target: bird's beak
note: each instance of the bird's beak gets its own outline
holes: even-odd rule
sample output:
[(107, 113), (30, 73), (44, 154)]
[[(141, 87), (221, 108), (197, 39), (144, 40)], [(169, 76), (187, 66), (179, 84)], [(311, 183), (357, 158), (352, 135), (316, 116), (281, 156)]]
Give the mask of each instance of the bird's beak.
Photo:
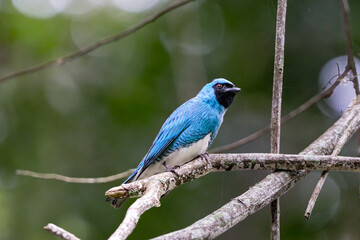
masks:
[(231, 88), (227, 88), (226, 87), (225, 92), (231, 92), (236, 93), (240, 91), (241, 89), (242, 88), (233, 87)]

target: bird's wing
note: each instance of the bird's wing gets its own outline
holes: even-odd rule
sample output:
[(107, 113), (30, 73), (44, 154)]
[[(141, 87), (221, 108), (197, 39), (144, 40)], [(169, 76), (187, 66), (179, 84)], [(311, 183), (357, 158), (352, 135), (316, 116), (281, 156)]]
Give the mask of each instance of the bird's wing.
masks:
[(181, 134), (184, 131), (190, 126), (190, 122), (183, 116), (175, 116), (169, 118), (164, 124), (154, 141), (151, 147), (146, 155), (143, 160), (143, 165), (140, 172), (137, 174), (138, 176), (148, 167), (159, 157), (164, 153), (167, 149)]
[(186, 130), (190, 126), (191, 122), (189, 116), (189, 112), (191, 109), (192, 102), (191, 100), (186, 103), (182, 105), (172, 113), (163, 125), (153, 143), (149, 150), (137, 168), (134, 172), (124, 183), (126, 183), (135, 180), (153, 163), (163, 154), (166, 153), (167, 148), (180, 136), (182, 132)]

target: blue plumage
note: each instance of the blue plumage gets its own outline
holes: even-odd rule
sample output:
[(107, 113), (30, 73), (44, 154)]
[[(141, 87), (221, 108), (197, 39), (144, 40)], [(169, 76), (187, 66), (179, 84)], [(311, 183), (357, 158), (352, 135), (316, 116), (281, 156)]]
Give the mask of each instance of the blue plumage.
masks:
[[(160, 172), (166, 171), (165, 163), (169, 168), (179, 165), (181, 165), (195, 158), (199, 155), (205, 153), (207, 149), (215, 138), (223, 120), (223, 116), (236, 94), (240, 89), (235, 87), (233, 83), (223, 78), (218, 78), (209, 83), (204, 86), (197, 96), (187, 101), (175, 110), (164, 123), (148, 152), (142, 160), (136, 169), (124, 183), (126, 183), (150, 176)], [(112, 204), (118, 207), (123, 202), (115, 199)]]

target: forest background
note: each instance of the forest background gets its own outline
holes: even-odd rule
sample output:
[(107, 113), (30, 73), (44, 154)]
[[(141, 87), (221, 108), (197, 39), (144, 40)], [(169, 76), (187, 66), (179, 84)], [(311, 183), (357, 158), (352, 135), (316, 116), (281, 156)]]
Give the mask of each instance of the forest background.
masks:
[[(148, 149), (165, 119), (179, 105), (196, 94), (204, 84), (217, 77), (224, 77), (243, 88), (226, 115), (213, 147), (230, 143), (248, 135), (270, 123), (276, 8), (276, 2), (268, 0), (244, 1), (196, 1), (173, 11), (137, 32), (119, 41), (100, 48), (68, 64), (5, 81), (0, 86), (0, 239), (50, 239), (50, 235), (41, 228), (51, 221), (85, 239), (106, 239), (119, 224), (132, 200), (128, 200), (120, 210), (115, 210), (105, 202), (104, 191), (122, 182), (84, 185), (34, 179), (15, 175), (15, 169), (26, 169), (39, 172), (54, 172), (70, 176), (97, 177), (115, 174), (136, 166)], [(101, 38), (121, 31), (155, 12), (169, 2), (152, 0), (150, 5), (132, 5), (123, 1), (68, 0), (62, 5), (53, 1), (15, 0), (0, 2), (0, 74), (4, 75), (10, 72), (70, 53)], [(346, 59), (336, 59), (326, 76), (320, 71), (328, 61), (346, 54), (340, 2), (335, 0), (306, 1), (288, 1), (283, 100), (283, 113), (287, 113), (320, 91), (336, 72), (336, 62), (345, 66)], [(360, 229), (353, 226), (360, 223), (359, 198), (359, 175), (354, 173), (331, 173), (320, 196), (310, 221), (303, 217), (306, 205), (321, 172), (313, 172), (282, 197), (281, 235), (285, 239), (357, 239), (360, 235)], [(130, 239), (143, 239), (153, 237), (182, 228), (215, 210), (256, 183), (269, 173), (264, 171), (237, 171), (211, 174), (176, 189), (163, 199), (161, 208), (155, 208), (144, 214)], [(298, 153), (329, 127), (344, 110), (334, 110), (336, 106), (322, 102), (282, 127), (281, 153)], [(268, 206), (222, 235), (220, 239), (267, 239), (269, 234), (269, 211)], [(352, 31), (355, 57), (359, 57), (360, 33), (360, 1), (350, 0)], [(230, 152), (270, 152), (270, 136), (268, 135)], [(357, 156), (354, 138), (343, 148), (342, 155)]]

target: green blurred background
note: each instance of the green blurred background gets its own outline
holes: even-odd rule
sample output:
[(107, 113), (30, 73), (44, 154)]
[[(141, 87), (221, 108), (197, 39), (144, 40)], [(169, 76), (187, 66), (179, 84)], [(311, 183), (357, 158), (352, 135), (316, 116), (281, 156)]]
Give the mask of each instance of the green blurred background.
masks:
[[(104, 192), (122, 181), (104, 184), (72, 184), (49, 180), (41, 180), (15, 175), (15, 169), (25, 169), (40, 172), (50, 172), (79, 177), (97, 177), (115, 174), (136, 166), (146, 152), (165, 119), (179, 105), (196, 94), (204, 84), (217, 77), (225, 77), (243, 89), (227, 113), (222, 127), (212, 147), (228, 144), (269, 124), (270, 119), (276, 9), (276, 0), (235, 1), (225, 0), (201, 1), (187, 5), (170, 13), (127, 38), (99, 49), (62, 67), (52, 67), (40, 72), (10, 80), (0, 85), (0, 239), (56, 239), (41, 228), (51, 221), (84, 239), (107, 239), (121, 222), (128, 207), (134, 200), (128, 200), (121, 209), (115, 210), (105, 201)], [(1, 75), (70, 53), (100, 38), (122, 31), (165, 6), (172, 1), (76, 0), (14, 0), (0, 2), (0, 51)], [(346, 54), (345, 49), (340, 2), (335, 0), (301, 1), (290, 0), (288, 5), (283, 104), (283, 114), (287, 113), (318, 92), (318, 75), (323, 65), (332, 58)], [(331, 173), (320, 196), (310, 220), (303, 218), (306, 205), (320, 173), (314, 171), (281, 199), (281, 233), (283, 239), (360, 239), (359, 175), (350, 173)], [(185, 227), (215, 210), (259, 181), (270, 172), (247, 171), (211, 174), (178, 188), (162, 199), (162, 206), (146, 212), (129, 239), (146, 239)], [(315, 139), (337, 119), (324, 114), (315, 106), (282, 127), (281, 153), (298, 153)], [(249, 217), (218, 239), (269, 239), (269, 207)], [(355, 55), (359, 57), (360, 33), (360, 0), (349, 0)], [(269, 135), (232, 151), (237, 152), (269, 152)], [(342, 155), (356, 156), (356, 145), (354, 139), (342, 150)]]

